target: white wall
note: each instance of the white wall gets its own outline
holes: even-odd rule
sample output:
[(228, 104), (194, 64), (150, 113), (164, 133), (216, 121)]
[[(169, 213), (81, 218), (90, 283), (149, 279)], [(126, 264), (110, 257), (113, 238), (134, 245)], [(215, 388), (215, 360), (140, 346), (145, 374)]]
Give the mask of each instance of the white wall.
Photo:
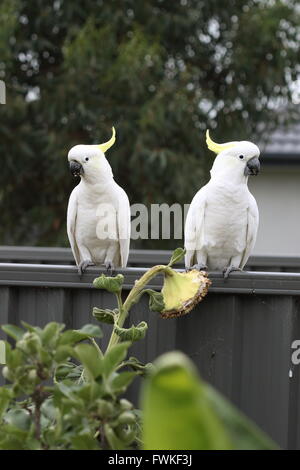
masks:
[(249, 186), (250, 190), (256, 199), (258, 204), (260, 215), (260, 223), (256, 245), (252, 254), (271, 255), (295, 255), (300, 256), (300, 168), (296, 167), (281, 167), (275, 168), (262, 166), (260, 174), (256, 177), (249, 177)]

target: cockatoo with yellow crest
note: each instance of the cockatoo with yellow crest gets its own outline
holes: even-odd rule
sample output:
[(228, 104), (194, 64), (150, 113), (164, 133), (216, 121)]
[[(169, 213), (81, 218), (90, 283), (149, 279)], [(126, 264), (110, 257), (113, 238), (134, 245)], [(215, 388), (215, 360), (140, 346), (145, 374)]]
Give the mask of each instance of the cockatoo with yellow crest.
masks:
[(115, 142), (115, 128), (111, 138), (108, 142), (98, 145), (76, 145), (67, 153), (71, 172), (74, 176), (82, 178), (80, 183), (75, 187), (70, 196), (67, 215), (67, 230), (70, 243), (77, 266), (79, 274), (83, 273), (88, 266), (102, 264), (110, 271), (117, 267), (126, 267), (129, 252), (130, 234), (130, 210), (129, 201), (126, 193), (114, 180), (111, 167), (104, 154)]
[(260, 153), (259, 148), (253, 143), (246, 141), (238, 141), (219, 144), (212, 141), (207, 130), (206, 137), (207, 146), (210, 150), (217, 154), (210, 173), (211, 177), (209, 182), (197, 192), (192, 201), (188, 212), (185, 227), (185, 246), (186, 250), (185, 263), (187, 269), (194, 268), (201, 270), (217, 271), (222, 270), (225, 278), (229, 277), (230, 272), (243, 269), (255, 244), (259, 220), (259, 215), (256, 201), (248, 188), (248, 176), (259, 174), (260, 166), (259, 157)]

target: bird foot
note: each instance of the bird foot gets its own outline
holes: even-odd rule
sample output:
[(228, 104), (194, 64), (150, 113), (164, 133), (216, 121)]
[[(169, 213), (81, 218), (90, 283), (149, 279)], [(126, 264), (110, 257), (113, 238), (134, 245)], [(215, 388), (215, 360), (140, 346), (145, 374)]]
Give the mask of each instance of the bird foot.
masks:
[(113, 263), (111, 262), (105, 262), (104, 265), (108, 274), (109, 274), (111, 277), (115, 270), (115, 267)]
[(241, 270), (243, 269), (232, 266), (228, 266), (223, 269), (223, 275), (224, 279), (227, 279), (229, 276), (231, 272), (238, 271), (243, 271)]
[(189, 271), (193, 269), (200, 271), (207, 271), (208, 269), (209, 268), (205, 265), (201, 264), (194, 264), (190, 269), (189, 267), (187, 271)]
[(94, 266), (94, 263), (90, 260), (85, 260), (81, 261), (78, 267), (78, 272), (79, 276), (82, 276), (88, 266)]

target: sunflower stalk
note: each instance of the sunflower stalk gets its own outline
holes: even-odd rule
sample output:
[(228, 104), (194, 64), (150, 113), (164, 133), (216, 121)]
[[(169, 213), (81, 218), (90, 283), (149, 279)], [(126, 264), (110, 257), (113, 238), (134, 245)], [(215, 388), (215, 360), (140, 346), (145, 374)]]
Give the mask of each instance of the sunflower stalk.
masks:
[[(173, 253), (168, 265), (156, 265), (145, 272), (135, 283), (124, 302), (122, 300), (122, 289), (124, 277), (121, 273), (114, 277), (107, 277), (103, 274), (99, 277), (95, 279), (93, 283), (96, 288), (104, 289), (116, 295), (118, 308), (113, 310), (94, 308), (93, 313), (95, 317), (100, 321), (113, 324), (113, 330), (106, 351), (107, 352), (121, 340), (125, 340), (135, 341), (144, 337), (147, 329), (147, 323), (144, 321), (128, 329), (122, 328), (133, 305), (139, 301), (142, 295), (147, 293), (149, 296), (149, 309), (155, 312), (159, 312), (162, 318), (171, 318), (181, 316), (189, 313), (206, 294), (211, 281), (207, 277), (206, 272), (194, 270), (187, 272), (179, 272), (173, 269), (171, 266), (181, 260), (185, 254), (185, 250), (181, 248), (177, 248)], [(159, 292), (146, 287), (152, 279), (162, 273), (164, 276), (163, 289)]]
[[(172, 277), (174, 272), (171, 267), (163, 265), (156, 265), (147, 271), (140, 279), (136, 281), (134, 286), (131, 290), (126, 299), (124, 303), (122, 303), (121, 293), (120, 291), (115, 294), (117, 298), (118, 306), (118, 314), (114, 324), (118, 327), (122, 328), (125, 322), (131, 308), (139, 299), (142, 294), (143, 294), (143, 290), (150, 281), (152, 279), (162, 272)], [(108, 346), (106, 351), (109, 351), (120, 340), (120, 336), (116, 332), (114, 327), (112, 334), (109, 341)]]

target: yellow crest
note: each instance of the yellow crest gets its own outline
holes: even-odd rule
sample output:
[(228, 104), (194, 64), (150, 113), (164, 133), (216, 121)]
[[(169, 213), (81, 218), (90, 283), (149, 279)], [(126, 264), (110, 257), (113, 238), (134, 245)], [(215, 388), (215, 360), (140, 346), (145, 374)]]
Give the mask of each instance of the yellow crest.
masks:
[(209, 134), (209, 130), (207, 130), (206, 133), (206, 141), (208, 149), (218, 154), (223, 151), (229, 148), (231, 148), (235, 146), (235, 143), (230, 143), (218, 144), (212, 141)]
[(116, 134), (115, 129), (116, 128), (112, 127), (112, 136), (110, 140), (104, 143), (98, 145), (98, 146), (102, 151), (104, 153), (115, 143), (116, 137), (115, 139)]

